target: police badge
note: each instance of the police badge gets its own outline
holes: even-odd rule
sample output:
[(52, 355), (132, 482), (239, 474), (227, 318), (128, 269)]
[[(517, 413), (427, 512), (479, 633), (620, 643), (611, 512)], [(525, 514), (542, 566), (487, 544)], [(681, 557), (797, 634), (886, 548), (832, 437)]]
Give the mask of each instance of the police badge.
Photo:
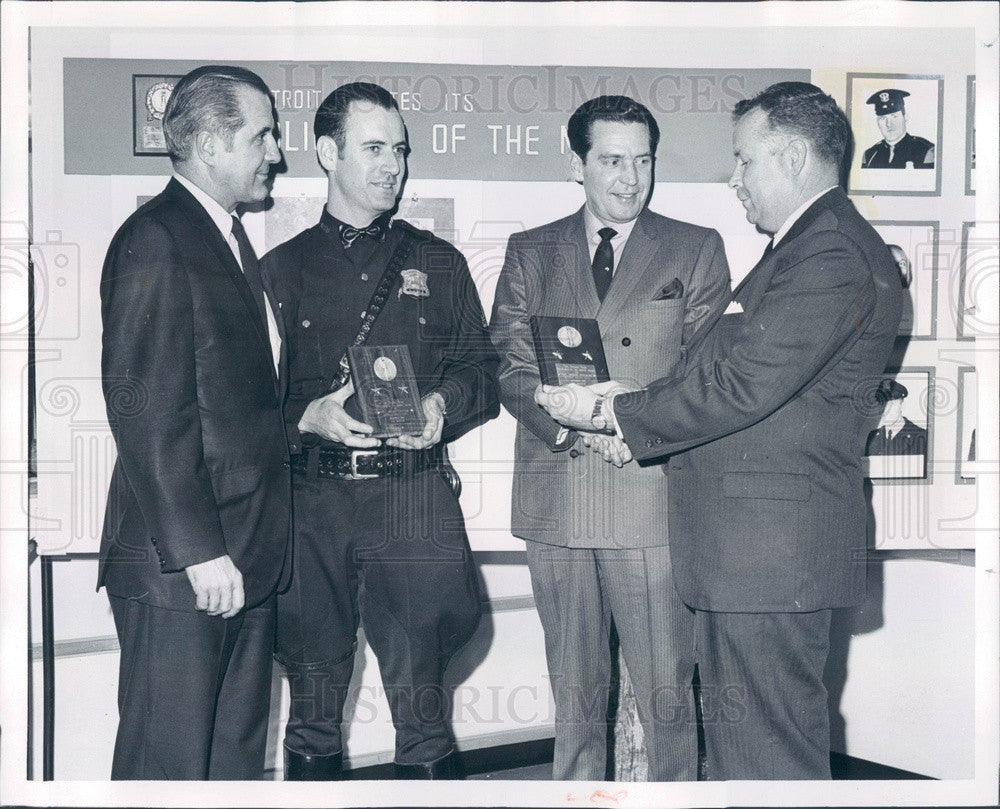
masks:
[(416, 269), (402, 270), (400, 274), (402, 282), (398, 295), (400, 298), (404, 293), (413, 297), (429, 297), (430, 293), (427, 281), (428, 277), (426, 273)]

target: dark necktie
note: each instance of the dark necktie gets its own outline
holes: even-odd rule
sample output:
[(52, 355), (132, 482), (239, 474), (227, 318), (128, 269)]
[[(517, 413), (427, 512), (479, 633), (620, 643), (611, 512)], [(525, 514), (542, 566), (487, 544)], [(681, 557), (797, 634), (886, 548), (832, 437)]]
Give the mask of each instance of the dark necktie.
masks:
[(238, 245), (243, 272), (260, 312), (265, 329), (267, 329), (267, 314), (262, 279), (259, 264), (255, 254), (239, 218), (234, 215), (232, 219), (232, 233)]
[(381, 220), (377, 220), (365, 228), (356, 228), (342, 223), (339, 228), (340, 236), (343, 244), (345, 248), (349, 248), (357, 239), (370, 238), (376, 240), (381, 238), (383, 234), (383, 226)]
[(592, 265), (592, 270), (595, 286), (599, 300), (603, 302), (604, 298), (611, 283), (614, 264), (614, 251), (610, 240), (617, 235), (617, 231), (606, 226), (598, 231), (601, 240), (595, 252)]

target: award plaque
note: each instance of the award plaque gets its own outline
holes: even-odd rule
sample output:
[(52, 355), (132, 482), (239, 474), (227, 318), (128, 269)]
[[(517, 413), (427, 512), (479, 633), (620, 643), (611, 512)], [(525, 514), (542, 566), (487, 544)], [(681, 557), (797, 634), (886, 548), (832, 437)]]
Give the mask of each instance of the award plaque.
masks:
[(167, 155), (167, 149), (162, 127), (162, 123), (166, 105), (176, 83), (182, 77), (167, 75), (133, 75), (133, 154), (137, 156), (146, 155)]
[(542, 383), (549, 385), (566, 385), (572, 383), (587, 385), (611, 380), (609, 373), (598, 324), (595, 319), (570, 317), (532, 316), (529, 320)]
[(421, 433), (425, 425), (425, 419), (408, 347), (404, 345), (370, 346), (351, 346), (348, 351), (355, 392), (358, 398), (364, 421), (374, 428), (372, 436), (378, 438), (396, 437), (406, 434), (416, 435)]

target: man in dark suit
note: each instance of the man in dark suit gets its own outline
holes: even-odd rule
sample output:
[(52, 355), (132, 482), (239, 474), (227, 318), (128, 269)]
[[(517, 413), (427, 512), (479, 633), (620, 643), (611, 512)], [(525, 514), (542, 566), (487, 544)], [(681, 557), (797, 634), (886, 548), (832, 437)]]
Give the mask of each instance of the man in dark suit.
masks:
[(667, 532), (667, 479), (658, 468), (621, 463), (619, 440), (564, 429), (534, 403), (534, 392), (540, 380), (528, 319), (533, 315), (597, 318), (611, 375), (640, 385), (665, 374), (680, 362), (684, 345), (701, 323), (722, 309), (729, 300), (729, 273), (720, 237), (715, 231), (659, 216), (645, 207), (651, 192), (659, 129), (648, 109), (630, 98), (604, 95), (584, 103), (570, 118), (571, 169), (586, 194), (586, 204), (569, 217), (511, 237), (497, 288), (490, 330), (501, 356), (500, 376), (503, 405), (518, 419), (512, 504), (512, 534), (525, 539), (533, 590), (545, 634), (547, 659), (556, 706), (556, 736), (553, 777), (558, 780), (605, 780), (606, 775), (607, 702), (611, 673), (609, 630), (613, 619), (635, 691), (648, 755), (650, 780), (695, 780), (697, 772), (697, 739), (691, 683), (693, 672), (693, 616), (673, 588)]
[(638, 391), (614, 395), (617, 385), (538, 392), (538, 401), (567, 426), (613, 424), (638, 459), (668, 457), (670, 543), (675, 581), (683, 601), (695, 609), (708, 771), (713, 779), (829, 779), (829, 723), (822, 675), (828, 651), (831, 609), (858, 604), (864, 594), (866, 515), (862, 461), (865, 439), (879, 418), (868, 402), (892, 349), (900, 316), (902, 289), (889, 251), (837, 185), (850, 133), (846, 118), (833, 100), (813, 85), (786, 81), (736, 105), (734, 139), (736, 166), (730, 181), (753, 224), (773, 236), (771, 245), (737, 290), (724, 315), (707, 323), (692, 339), (683, 369)]
[[(495, 356), (479, 299), (464, 258), (451, 244), (392, 216), (405, 178), (408, 146), (399, 108), (389, 91), (371, 83), (351, 82), (331, 92), (317, 110), (315, 126), (318, 159), (327, 176), (327, 201), (317, 223), (265, 256), (265, 272), (272, 280), (288, 333), (289, 391), (285, 414), (293, 461), (295, 552), (292, 585), (279, 597), (276, 656), (288, 673), (292, 703), (284, 738), (285, 780), (336, 780), (343, 764), (341, 722), (354, 667), (358, 624), (377, 657), (396, 732), (395, 774), (402, 779), (445, 779), (459, 777), (450, 725), (452, 697), (442, 681), (450, 658), (473, 634), (480, 617), (480, 593), (453, 477), (448, 476), (443, 446), (499, 413)], [(350, 380), (348, 346), (362, 343), (368, 346), (408, 346), (425, 421), (422, 432), (378, 440), (365, 422)]]
[(99, 584), (107, 588), (120, 642), (119, 723), (112, 772), (113, 779), (259, 779), (263, 775), (274, 624), (274, 596), (282, 577), (290, 532), (290, 487), (279, 378), (281, 336), (274, 303), (264, 290), (255, 254), (234, 211), (238, 204), (265, 201), (271, 166), (280, 160), (269, 90), (255, 73), (236, 67), (206, 65), (179, 80), (165, 109), (163, 128), (175, 173), (165, 190), (127, 219), (110, 244), (101, 281), (103, 332), (102, 374), (109, 421), (119, 451), (109, 493), (100, 557)]

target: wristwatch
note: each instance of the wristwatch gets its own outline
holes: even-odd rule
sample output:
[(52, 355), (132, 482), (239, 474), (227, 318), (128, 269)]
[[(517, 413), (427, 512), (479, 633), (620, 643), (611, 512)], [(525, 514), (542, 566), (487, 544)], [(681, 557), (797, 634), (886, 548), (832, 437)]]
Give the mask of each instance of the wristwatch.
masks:
[(608, 420), (603, 414), (605, 399), (604, 395), (599, 395), (595, 401), (591, 417), (591, 423), (596, 430), (603, 431), (607, 429), (608, 425)]

